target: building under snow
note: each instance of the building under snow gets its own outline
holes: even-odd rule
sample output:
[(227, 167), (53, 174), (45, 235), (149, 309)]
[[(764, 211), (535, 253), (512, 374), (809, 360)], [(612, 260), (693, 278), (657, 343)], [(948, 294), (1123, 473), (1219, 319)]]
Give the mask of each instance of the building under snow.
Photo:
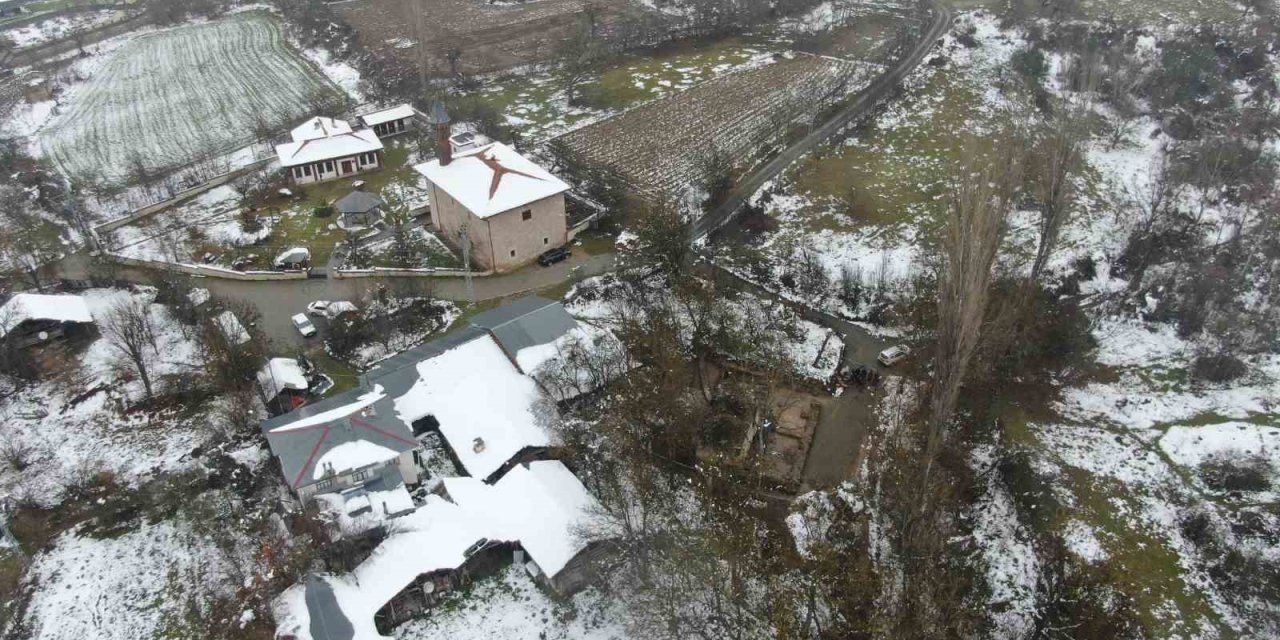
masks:
[(95, 321), (83, 297), (72, 295), (52, 295), (20, 293), (14, 295), (0, 307), (0, 334), (11, 347), (23, 348), (59, 338), (79, 330), (83, 330)]
[(304, 184), (340, 178), (379, 168), (381, 164), (382, 143), (373, 130), (366, 128), (355, 130), (345, 121), (316, 115), (291, 131), (291, 142), (279, 145), (275, 148), (280, 163), (288, 172), (294, 184)]
[[(515, 559), (536, 579), (563, 594), (579, 589), (591, 576), (592, 559), (603, 547), (588, 543), (580, 534), (596, 502), (570, 470), (547, 454), (554, 441), (543, 420), (554, 413), (526, 368), (543, 364), (556, 344), (583, 330), (558, 302), (528, 296), (475, 317), (468, 326), (393, 357), (367, 373), (361, 387), (264, 422), (262, 428), (290, 487), (301, 497), (335, 504), (354, 519), (359, 509), (397, 520), (387, 540), (351, 575), (311, 579), (282, 598), (281, 633), (316, 640), (378, 638), (377, 626), (391, 626), (432, 605), (435, 595)], [(432, 431), (440, 433), (464, 477), (442, 478), (422, 506), (404, 505), (405, 488), (422, 480), (419, 438)]]
[(407, 103), (358, 116), (357, 120), (364, 126), (370, 128), (380, 139), (397, 135), (413, 130), (423, 116)]
[(564, 195), (569, 186), (544, 169), (502, 143), (494, 142), (456, 153), (451, 139), (449, 118), (438, 102), (428, 119), (436, 129), (438, 158), (413, 168), (427, 180), (433, 222), (447, 241), (459, 246), (465, 229), (472, 264), (501, 273), (527, 264), (547, 250), (565, 245), (568, 241), (568, 229)]
[(293, 586), (276, 602), (277, 634), (302, 640), (379, 640), (393, 627), (431, 608), (440, 597), (476, 578), (491, 574), (511, 560), (522, 564), (534, 581), (560, 594), (572, 594), (595, 578), (598, 558), (609, 550), (608, 542), (587, 539), (598, 504), (569, 469), (557, 460), (521, 464), (492, 486), (471, 478), (445, 479), (445, 495), (430, 495), (423, 506), (398, 520), (392, 533), (350, 575), (310, 576), (304, 584)]

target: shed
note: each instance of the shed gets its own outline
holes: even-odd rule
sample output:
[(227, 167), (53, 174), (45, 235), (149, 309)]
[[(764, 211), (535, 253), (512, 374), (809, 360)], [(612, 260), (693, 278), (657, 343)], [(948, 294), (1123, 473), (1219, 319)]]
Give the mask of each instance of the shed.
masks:
[(11, 341), (15, 346), (24, 347), (65, 336), (71, 330), (95, 322), (83, 297), (72, 295), (53, 295), (18, 293), (0, 307), (0, 335)]

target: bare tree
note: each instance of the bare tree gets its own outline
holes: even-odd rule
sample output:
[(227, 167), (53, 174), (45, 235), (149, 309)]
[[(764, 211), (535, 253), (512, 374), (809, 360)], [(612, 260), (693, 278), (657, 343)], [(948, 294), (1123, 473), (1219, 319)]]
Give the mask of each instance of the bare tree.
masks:
[(135, 372), (143, 383), (148, 401), (155, 396), (150, 371), (154, 359), (159, 356), (155, 335), (155, 329), (148, 303), (140, 298), (130, 297), (112, 304), (100, 323), (103, 335), (111, 349), (119, 356), (127, 368)]
[(1082, 146), (1087, 137), (1086, 118), (1090, 112), (1089, 99), (1059, 106), (1047, 125), (1047, 131), (1030, 157), (1035, 173), (1035, 196), (1039, 206), (1038, 237), (1037, 249), (1029, 277), (1030, 282), (1037, 282), (1056, 248), (1061, 230), (1073, 210), (1076, 193), (1075, 181), (1082, 165)]
[(556, 49), (555, 56), (560, 66), (559, 80), (570, 105), (576, 103), (578, 86), (598, 70), (604, 54), (601, 40), (586, 23), (579, 25), (570, 36), (563, 41)]
[(1020, 142), (1005, 141), (989, 156), (968, 152), (969, 163), (962, 167), (951, 188), (948, 217), (941, 241), (942, 257), (939, 276), (937, 340), (934, 377), (928, 404), (929, 427), (925, 454), (927, 462), (932, 462), (946, 437), (966, 374), (969, 363), (978, 347), (992, 281), (995, 259), (1006, 229), (1007, 217), (1021, 180), (1020, 170), (1024, 153)]

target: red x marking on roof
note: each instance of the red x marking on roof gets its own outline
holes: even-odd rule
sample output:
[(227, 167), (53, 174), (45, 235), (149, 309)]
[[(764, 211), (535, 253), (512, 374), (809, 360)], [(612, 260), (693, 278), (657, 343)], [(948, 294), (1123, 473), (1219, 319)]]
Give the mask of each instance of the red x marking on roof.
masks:
[(500, 184), (502, 177), (508, 173), (522, 176), (537, 180), (543, 179), (521, 171), (509, 168), (503, 165), (493, 156), (491, 150), (487, 156), (483, 153), (473, 156), (490, 168), (494, 173), (491, 183), (489, 193), (489, 199), (493, 198)]

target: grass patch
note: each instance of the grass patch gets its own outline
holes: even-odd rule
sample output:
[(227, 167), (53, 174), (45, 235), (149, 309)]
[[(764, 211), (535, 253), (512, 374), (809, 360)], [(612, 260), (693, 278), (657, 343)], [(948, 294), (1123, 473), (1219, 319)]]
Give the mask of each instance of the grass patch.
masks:
[(1136, 617), (1153, 637), (1197, 637), (1204, 634), (1206, 626), (1225, 634), (1231, 633), (1204, 594), (1185, 581), (1178, 552), (1170, 547), (1162, 532), (1155, 530), (1139, 518), (1131, 516), (1144, 510), (1140, 494), (1116, 480), (1097, 476), (1076, 468), (1066, 467), (1067, 483), (1075, 498), (1074, 507), (1060, 512), (1057, 525), (1062, 528), (1070, 519), (1079, 519), (1093, 527), (1110, 558), (1109, 563), (1114, 570), (1115, 586), (1131, 596), (1137, 606)]
[(334, 382), (334, 386), (325, 396), (329, 397), (358, 387), (360, 373), (354, 367), (347, 363), (336, 359), (329, 355), (322, 346), (309, 350), (306, 355), (319, 371), (330, 377)]
[(607, 66), (596, 76), (580, 83), (577, 88), (582, 105), (570, 109), (563, 99), (563, 80), (558, 70), (529, 75), (504, 75), (493, 80), (477, 98), (507, 117), (527, 140), (540, 140), (611, 111), (624, 109), (674, 93), (713, 78), (748, 60), (757, 53), (774, 48), (766, 34), (754, 34), (707, 43), (682, 42), (663, 47), (648, 55), (628, 55), (619, 58)]
[(979, 95), (961, 79), (944, 72), (934, 72), (921, 87), (910, 92), (899, 104), (908, 112), (904, 120), (887, 127), (873, 124), (846, 144), (828, 148), (803, 160), (793, 172), (796, 193), (805, 197), (810, 204), (801, 209), (803, 228), (812, 232), (827, 229), (842, 231), (864, 224), (881, 225), (928, 222), (938, 218), (943, 208), (940, 199), (945, 186), (941, 180), (947, 166), (960, 157), (962, 141), (956, 136), (944, 133), (965, 130), (981, 104)]
[(575, 239), (572, 245), (573, 251), (581, 251), (591, 256), (606, 254), (614, 252), (615, 247), (616, 237), (612, 235), (590, 229), (579, 234)]
[(282, 208), (280, 196), (273, 192), (245, 204), (257, 208), (272, 227), (270, 235), (258, 244), (226, 249), (222, 262), (229, 264), (252, 255), (257, 257), (249, 261), (251, 269), (270, 269), (275, 255), (287, 248), (297, 246), (307, 247), (312, 253), (312, 266), (322, 266), (327, 263), (335, 247), (346, 239), (346, 232), (336, 227), (337, 213), (322, 217), (312, 214), (316, 208), (330, 204), (351, 192), (353, 180), (363, 180), (367, 191), (377, 194), (383, 193), (392, 182), (416, 183), (417, 179), (409, 162), (410, 150), (407, 145), (393, 143), (384, 150), (382, 169), (346, 178), (291, 188), (299, 198), (288, 202), (287, 208)]

